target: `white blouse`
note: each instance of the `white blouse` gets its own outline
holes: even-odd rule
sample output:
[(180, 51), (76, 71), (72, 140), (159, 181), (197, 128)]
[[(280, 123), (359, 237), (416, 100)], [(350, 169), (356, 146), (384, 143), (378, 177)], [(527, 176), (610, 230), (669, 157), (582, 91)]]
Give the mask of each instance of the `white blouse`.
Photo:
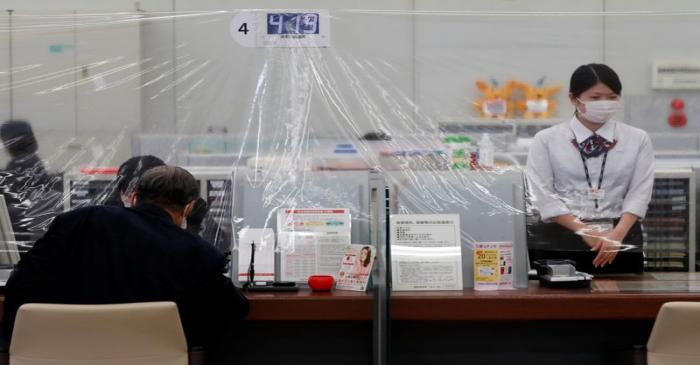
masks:
[[(571, 121), (562, 123), (536, 133), (527, 161), (528, 187), (531, 201), (538, 210), (543, 221), (550, 221), (554, 217), (570, 213), (582, 219), (617, 218), (624, 212), (631, 213), (641, 218), (645, 216), (652, 192), (654, 177), (654, 156), (650, 139), (645, 131), (620, 122), (610, 121), (603, 125), (596, 133), (611, 142), (617, 139), (617, 144), (609, 151), (605, 167), (601, 189), (603, 193), (598, 202), (598, 208), (595, 207), (595, 201), (589, 192), (584, 167), (579, 150), (571, 141), (575, 138), (578, 144), (593, 134), (574, 116)], [(597, 188), (604, 154), (586, 160), (593, 188)]]

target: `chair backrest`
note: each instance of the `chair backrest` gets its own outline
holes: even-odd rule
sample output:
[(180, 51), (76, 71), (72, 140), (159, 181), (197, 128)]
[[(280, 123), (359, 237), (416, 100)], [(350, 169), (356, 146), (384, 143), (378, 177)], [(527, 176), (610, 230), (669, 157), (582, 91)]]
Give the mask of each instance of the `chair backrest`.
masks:
[(700, 303), (688, 302), (670, 302), (664, 304), (660, 310), (647, 344), (647, 359), (649, 365), (673, 365), (700, 364)]
[(10, 363), (14, 365), (57, 364), (76, 364), (125, 365), (138, 364), (161, 365), (188, 365), (187, 343), (175, 303), (169, 302), (143, 303), (96, 305), (27, 304), (21, 306), (17, 315), (10, 347)]

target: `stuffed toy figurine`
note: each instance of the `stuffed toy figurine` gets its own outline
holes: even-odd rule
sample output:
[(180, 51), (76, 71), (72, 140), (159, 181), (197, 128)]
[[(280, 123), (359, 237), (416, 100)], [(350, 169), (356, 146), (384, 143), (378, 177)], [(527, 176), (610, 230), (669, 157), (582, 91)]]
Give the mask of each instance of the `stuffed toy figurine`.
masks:
[(514, 110), (514, 104), (510, 99), (515, 83), (511, 80), (500, 89), (498, 81), (492, 78), (490, 86), (487, 82), (481, 80), (477, 80), (476, 85), (483, 95), (473, 103), (477, 111), (477, 115), (482, 118), (489, 118), (500, 119), (512, 117)]
[(516, 102), (517, 108), (524, 119), (547, 119), (553, 117), (558, 103), (552, 97), (561, 90), (561, 85), (556, 85), (547, 87), (543, 87), (545, 78), (541, 77), (534, 87), (526, 83), (518, 82), (514, 82), (514, 87), (522, 91), (524, 99)]

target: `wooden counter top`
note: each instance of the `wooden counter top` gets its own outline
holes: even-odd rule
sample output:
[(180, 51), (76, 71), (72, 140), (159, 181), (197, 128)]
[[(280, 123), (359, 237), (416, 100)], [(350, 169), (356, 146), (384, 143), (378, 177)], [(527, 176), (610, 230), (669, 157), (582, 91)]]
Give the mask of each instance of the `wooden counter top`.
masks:
[[(488, 292), (479, 292), (469, 289), (460, 291), (420, 292), (392, 292), (390, 305), (391, 319), (410, 321), (509, 321), (532, 320), (653, 320), (662, 304), (671, 301), (700, 301), (700, 275), (689, 280), (659, 281), (649, 274), (637, 277), (594, 280), (594, 289), (563, 290), (540, 287), (538, 281), (531, 281), (529, 288)], [(294, 293), (245, 293), (250, 303), (250, 311), (247, 320), (254, 321), (371, 321), (373, 316), (373, 297), (371, 292), (334, 291), (329, 293), (313, 293), (307, 289)], [(4, 297), (0, 294), (0, 317)]]
[[(658, 281), (651, 273), (640, 276), (595, 279), (593, 289), (562, 290), (541, 287), (537, 281), (531, 281), (528, 289), (507, 290), (488, 292), (479, 292), (469, 289), (460, 291), (422, 292), (392, 292), (390, 309), (392, 320), (425, 321), (477, 321), (562, 320), (653, 320), (662, 304), (671, 301), (700, 301), (700, 281), (691, 280)], [(247, 293), (251, 306), (248, 320), (273, 321), (368, 321), (372, 319), (372, 293), (335, 291), (331, 293), (312, 293), (306, 289), (296, 293)]]
[(275, 293), (246, 293), (250, 306), (250, 311), (246, 319), (254, 321), (372, 321), (372, 310), (373, 298), (371, 293), (343, 291), (337, 291), (322, 293), (314, 293), (307, 289), (294, 293), (281, 292)]

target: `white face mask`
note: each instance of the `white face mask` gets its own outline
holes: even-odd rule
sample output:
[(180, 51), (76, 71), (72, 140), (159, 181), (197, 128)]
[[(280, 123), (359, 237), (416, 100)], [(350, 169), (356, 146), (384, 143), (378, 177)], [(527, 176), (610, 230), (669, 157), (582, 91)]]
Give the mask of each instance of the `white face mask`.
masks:
[(507, 113), (507, 104), (505, 100), (497, 100), (499, 99), (491, 101), (487, 101), (483, 103), (482, 108), (483, 113), (487, 115), (499, 115)]
[(183, 217), (183, 219), (180, 225), (180, 228), (184, 230), (186, 230), (188, 226), (187, 225), (187, 219)]
[(619, 104), (619, 100), (600, 100), (583, 102), (579, 99), (576, 99), (585, 105), (585, 113), (580, 110), (577, 111), (586, 119), (597, 124), (603, 124), (610, 120), (617, 111)]
[(548, 105), (548, 100), (544, 99), (540, 99), (542, 100), (527, 100), (526, 103), (526, 108), (528, 112), (537, 113), (543, 113), (547, 112), (549, 104)]

